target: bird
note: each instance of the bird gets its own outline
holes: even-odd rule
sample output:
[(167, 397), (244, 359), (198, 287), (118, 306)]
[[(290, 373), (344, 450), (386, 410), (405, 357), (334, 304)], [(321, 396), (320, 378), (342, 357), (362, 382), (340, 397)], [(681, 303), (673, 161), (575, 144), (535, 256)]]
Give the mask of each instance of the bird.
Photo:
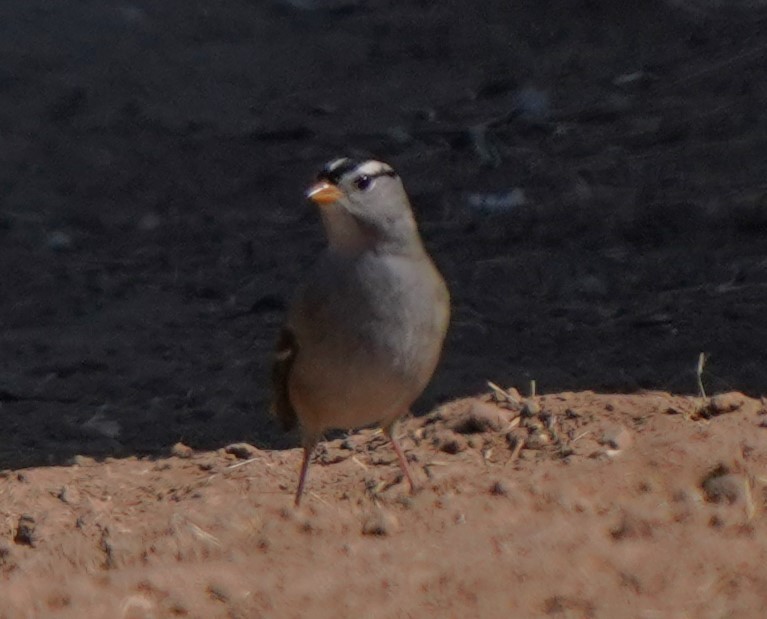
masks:
[(305, 196), (318, 207), (327, 242), (288, 307), (286, 323), (278, 335), (272, 370), (272, 412), (286, 431), (300, 425), (303, 456), (294, 502), (296, 508), (300, 505), (313, 452), (327, 430), (351, 430), (378, 424), (391, 443), (411, 492), (416, 489), (404, 454), (395, 434), (398, 422), (429, 383), (439, 361), (450, 318), (450, 297), (447, 285), (424, 247), (403, 182), (393, 168), (382, 161), (345, 158), (333, 159), (322, 168)]

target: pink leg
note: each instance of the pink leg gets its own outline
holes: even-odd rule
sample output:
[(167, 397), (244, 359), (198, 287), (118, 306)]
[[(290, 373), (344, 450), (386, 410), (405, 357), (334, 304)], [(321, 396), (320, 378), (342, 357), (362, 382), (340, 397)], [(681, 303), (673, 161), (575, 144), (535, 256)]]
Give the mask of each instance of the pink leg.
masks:
[(396, 429), (396, 421), (384, 428), (384, 431), (390, 440), (397, 456), (402, 470), (409, 484), (411, 492), (414, 492), (416, 488), (410, 473), (406, 458), (394, 434)]
[(304, 451), (302, 465), (300, 471), (299, 481), (295, 497), (295, 506), (299, 507), (304, 489), (307, 473), (316, 442), (317, 441), (304, 441)]

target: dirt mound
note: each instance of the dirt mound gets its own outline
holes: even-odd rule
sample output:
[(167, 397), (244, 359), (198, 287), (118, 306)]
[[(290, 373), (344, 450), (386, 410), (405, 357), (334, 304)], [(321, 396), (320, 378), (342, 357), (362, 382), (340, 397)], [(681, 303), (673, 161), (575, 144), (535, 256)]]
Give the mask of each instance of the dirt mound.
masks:
[(291, 506), (301, 451), (222, 450), (158, 459), (122, 459), (99, 464), (84, 459), (71, 467), (48, 467), (5, 473), (2, 502), (6, 518), (0, 560), (4, 575), (2, 616), (112, 617), (403, 616), (461, 616), (650, 617), (685, 614), (706, 619), (730, 615), (758, 617), (767, 602), (767, 578), (760, 576), (767, 554), (765, 505), (767, 454), (761, 435), (767, 420), (765, 403), (730, 393), (712, 402), (657, 393), (626, 396), (586, 392), (549, 395), (523, 401), (495, 396), (459, 401), (403, 424), (403, 443), (422, 488), (409, 496), (392, 452), (381, 432), (367, 430), (325, 443), (311, 470), (306, 505), (297, 511)]

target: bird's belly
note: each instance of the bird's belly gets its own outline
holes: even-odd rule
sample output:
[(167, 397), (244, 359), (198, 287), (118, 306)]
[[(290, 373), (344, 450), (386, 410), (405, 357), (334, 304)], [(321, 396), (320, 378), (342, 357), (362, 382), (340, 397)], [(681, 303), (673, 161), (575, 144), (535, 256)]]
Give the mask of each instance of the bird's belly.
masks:
[(376, 423), (384, 423), (404, 413), (418, 396), (431, 378), (442, 346), (448, 311), (432, 278), (434, 271), (411, 268), (403, 258), (370, 256), (348, 273), (335, 271), (335, 277), (327, 279), (324, 295), (305, 297), (302, 313), (295, 322), (298, 350), (288, 381), (289, 396), (305, 432), (316, 434), (331, 428), (349, 429)]
[(334, 349), (322, 350), (320, 345), (301, 358), (300, 353), (292, 370), (289, 387), (291, 400), (305, 429), (320, 432), (329, 429), (351, 429), (375, 423), (384, 422), (404, 413), (423, 388), (419, 375), (424, 375), (420, 368), (409, 367), (387, 349), (376, 350), (375, 343), (369, 343), (341, 352)]

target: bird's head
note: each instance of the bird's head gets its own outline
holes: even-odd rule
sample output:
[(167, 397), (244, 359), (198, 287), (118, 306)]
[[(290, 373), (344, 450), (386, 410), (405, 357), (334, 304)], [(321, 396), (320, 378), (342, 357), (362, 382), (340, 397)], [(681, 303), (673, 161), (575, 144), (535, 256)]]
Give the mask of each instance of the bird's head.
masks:
[(402, 183), (396, 172), (388, 164), (374, 160), (359, 161), (341, 157), (326, 164), (319, 173), (316, 181), (307, 192), (307, 197), (319, 206), (329, 243), (332, 248), (344, 251), (360, 251), (366, 249), (378, 249), (395, 252), (404, 252), (420, 250), (422, 246), (410, 205)]

